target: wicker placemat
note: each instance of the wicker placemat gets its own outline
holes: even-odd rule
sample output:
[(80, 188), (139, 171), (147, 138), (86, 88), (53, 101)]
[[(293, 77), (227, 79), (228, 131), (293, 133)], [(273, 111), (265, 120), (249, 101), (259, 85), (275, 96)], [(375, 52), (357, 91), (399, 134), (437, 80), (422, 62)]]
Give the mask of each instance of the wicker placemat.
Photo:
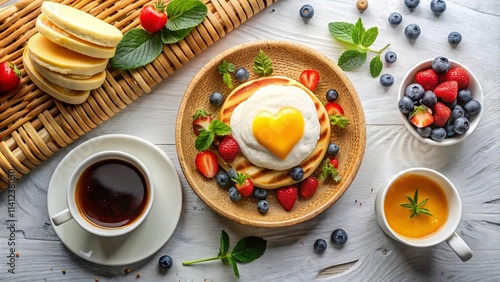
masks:
[[(27, 76), (22, 63), (22, 52), (29, 38), (36, 33), (35, 21), (40, 12), (41, 1), (24, 0), (4, 9), (0, 10), (0, 61), (9, 61), (15, 63), (21, 71), (23, 76), (19, 87), (15, 90), (0, 96), (0, 191), (8, 187), (9, 176), (20, 178), (62, 148), (70, 144), (81, 136), (117, 113), (145, 93), (151, 92), (152, 88), (216, 41), (248, 19), (278, 0), (201, 0), (206, 4), (208, 11), (206, 19), (183, 40), (176, 44), (164, 45), (162, 54), (149, 65), (130, 71), (120, 71), (109, 67), (106, 71), (106, 79), (102, 87), (92, 91), (91, 95), (87, 101), (79, 105), (70, 105), (57, 101), (36, 87)], [(156, 1), (85, 0), (81, 1), (66, 0), (57, 2), (76, 7), (114, 25), (124, 33), (130, 29), (139, 26), (138, 15), (141, 8)]]

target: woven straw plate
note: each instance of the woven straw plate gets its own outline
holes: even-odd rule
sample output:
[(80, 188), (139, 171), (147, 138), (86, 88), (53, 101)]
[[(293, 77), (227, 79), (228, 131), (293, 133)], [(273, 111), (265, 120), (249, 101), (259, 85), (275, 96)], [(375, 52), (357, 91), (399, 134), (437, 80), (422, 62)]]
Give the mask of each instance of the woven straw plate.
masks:
[[(324, 211), (337, 201), (347, 189), (353, 180), (360, 166), (365, 149), (366, 137), (366, 128), (363, 110), (358, 96), (352, 84), (337, 65), (320, 53), (307, 47), (293, 43), (278, 41), (256, 41), (234, 47), (220, 54), (204, 66), (193, 79), (187, 89), (179, 109), (176, 126), (176, 145), (179, 161), (185, 177), (195, 193), (209, 206), (219, 214), (233, 221), (248, 225), (262, 227), (278, 227), (294, 225), (312, 218)], [(210, 105), (208, 98), (211, 92), (218, 91), (227, 96), (231, 91), (224, 83), (221, 76), (218, 72), (218, 67), (224, 59), (233, 63), (238, 67), (245, 67), (251, 72), (250, 79), (255, 79), (259, 77), (252, 71), (253, 62), (261, 48), (271, 59), (273, 63), (274, 75), (286, 76), (297, 80), (303, 70), (312, 68), (318, 70), (321, 77), (319, 85), (314, 92), (322, 102), (326, 101), (325, 94), (328, 89), (333, 88), (339, 92), (339, 97), (337, 101), (344, 109), (345, 115), (350, 121), (350, 125), (344, 129), (332, 128), (332, 135), (331, 140), (339, 145), (340, 151), (337, 156), (339, 163), (339, 173), (343, 179), (337, 184), (330, 178), (321, 182), (314, 196), (309, 199), (299, 199), (291, 211), (285, 211), (276, 199), (275, 191), (268, 190), (268, 201), (270, 205), (268, 213), (264, 215), (260, 214), (257, 209), (257, 200), (250, 197), (234, 203), (229, 199), (227, 191), (219, 187), (214, 179), (207, 179), (198, 172), (194, 162), (197, 151), (194, 145), (196, 137), (192, 129), (192, 117), (196, 110), (204, 109), (214, 117), (218, 116), (218, 108)], [(235, 88), (239, 83), (233, 80)]]

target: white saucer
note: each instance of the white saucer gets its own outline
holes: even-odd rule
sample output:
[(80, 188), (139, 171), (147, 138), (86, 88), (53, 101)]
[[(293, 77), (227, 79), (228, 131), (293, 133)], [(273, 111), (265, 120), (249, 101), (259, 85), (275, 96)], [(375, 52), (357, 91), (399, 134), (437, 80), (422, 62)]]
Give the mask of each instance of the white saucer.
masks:
[(174, 166), (166, 154), (152, 143), (139, 138), (127, 135), (112, 134), (94, 138), (83, 143), (74, 149), (64, 157), (55, 170), (50, 181), (47, 196), (48, 213), (50, 218), (59, 212), (67, 208), (66, 191), (71, 172), (79, 163), (92, 154), (106, 150), (121, 150), (133, 155), (142, 161), (151, 173), (155, 187), (155, 199), (151, 210), (148, 216), (140, 226), (130, 233), (116, 238), (106, 238), (97, 236), (87, 232), (73, 220), (67, 222), (59, 226), (52, 225), (61, 242), (71, 251), (78, 256), (88, 261), (98, 264), (112, 266), (131, 264), (142, 260), (154, 254), (165, 244), (174, 232), (180, 217), (182, 205), (182, 190), (179, 177)]

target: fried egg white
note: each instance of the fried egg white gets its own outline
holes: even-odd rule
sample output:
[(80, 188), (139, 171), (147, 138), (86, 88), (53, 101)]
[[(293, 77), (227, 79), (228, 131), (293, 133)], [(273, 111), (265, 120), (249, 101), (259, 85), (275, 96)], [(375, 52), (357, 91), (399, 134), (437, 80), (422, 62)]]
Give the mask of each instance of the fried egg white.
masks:
[[(241, 151), (246, 158), (255, 165), (260, 167), (277, 170), (282, 170), (289, 169), (298, 165), (312, 153), (318, 141), (320, 132), (320, 125), (317, 112), (314, 103), (308, 94), (303, 90), (295, 86), (273, 85), (267, 85), (258, 90), (250, 97), (235, 108), (230, 119), (230, 125), (232, 129), (232, 134), (238, 143)], [(263, 146), (254, 135), (253, 127), (255, 118), (265, 111), (273, 115), (277, 115), (282, 109), (291, 108), (297, 110), (303, 118), (303, 134), (284, 159), (277, 156)]]

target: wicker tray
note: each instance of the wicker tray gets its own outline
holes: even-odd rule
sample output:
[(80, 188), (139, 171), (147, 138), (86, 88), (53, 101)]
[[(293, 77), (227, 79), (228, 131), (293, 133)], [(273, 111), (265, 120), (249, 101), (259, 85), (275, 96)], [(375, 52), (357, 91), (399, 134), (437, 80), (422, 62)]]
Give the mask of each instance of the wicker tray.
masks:
[[(41, 1), (24, 0), (4, 9), (0, 10), (0, 61), (10, 61), (16, 63), (23, 75), (20, 85), (16, 90), (0, 96), (0, 190), (7, 188), (10, 175), (20, 178), (62, 148), (70, 144), (81, 136), (117, 113), (145, 93), (150, 93), (153, 87), (169, 76), (195, 56), (251, 17), (278, 0), (202, 0), (208, 7), (207, 18), (183, 40), (177, 44), (165, 45), (162, 54), (151, 64), (132, 71), (120, 71), (108, 68), (106, 72), (106, 80), (101, 88), (92, 91), (91, 95), (85, 103), (74, 106), (57, 101), (36, 87), (27, 76), (22, 64), (22, 52), (29, 38), (36, 33), (35, 21), (40, 12)], [(155, 1), (84, 0), (80, 1), (65, 0), (59, 2), (76, 7), (114, 25), (124, 33), (130, 29), (139, 25), (138, 16), (140, 8)]]
[[(348, 188), (356, 175), (361, 164), (365, 149), (366, 141), (366, 127), (363, 109), (358, 96), (352, 84), (340, 68), (329, 59), (317, 51), (295, 43), (279, 41), (258, 41), (244, 44), (230, 49), (219, 55), (206, 64), (193, 79), (187, 89), (179, 109), (176, 126), (176, 147), (180, 164), (186, 178), (193, 190), (205, 203), (222, 216), (243, 224), (261, 227), (277, 227), (294, 225), (312, 218), (324, 211), (336, 202)], [(336, 157), (339, 159), (339, 173), (343, 179), (337, 184), (329, 178), (321, 183), (313, 197), (306, 200), (298, 200), (290, 212), (285, 211), (280, 205), (276, 198), (274, 191), (269, 190), (267, 199), (271, 207), (266, 215), (261, 215), (257, 209), (257, 200), (251, 197), (242, 199), (239, 203), (234, 203), (229, 199), (227, 191), (219, 187), (214, 179), (208, 180), (197, 171), (194, 160), (198, 152), (194, 145), (196, 136), (192, 131), (192, 117), (196, 110), (204, 109), (217, 118), (219, 109), (210, 105), (208, 97), (212, 91), (219, 91), (226, 96), (230, 91), (223, 82), (217, 68), (224, 59), (233, 63), (238, 67), (243, 66), (252, 71), (253, 61), (261, 48), (273, 61), (273, 75), (284, 76), (297, 79), (304, 69), (315, 68), (320, 74), (321, 78), (318, 87), (314, 92), (322, 102), (326, 102), (325, 92), (330, 88), (336, 89), (339, 93), (338, 103), (345, 109), (345, 116), (351, 121), (346, 129), (332, 128), (331, 140), (339, 145), (340, 151)], [(259, 77), (251, 71), (250, 80)], [(234, 81), (235, 87), (240, 84)]]

